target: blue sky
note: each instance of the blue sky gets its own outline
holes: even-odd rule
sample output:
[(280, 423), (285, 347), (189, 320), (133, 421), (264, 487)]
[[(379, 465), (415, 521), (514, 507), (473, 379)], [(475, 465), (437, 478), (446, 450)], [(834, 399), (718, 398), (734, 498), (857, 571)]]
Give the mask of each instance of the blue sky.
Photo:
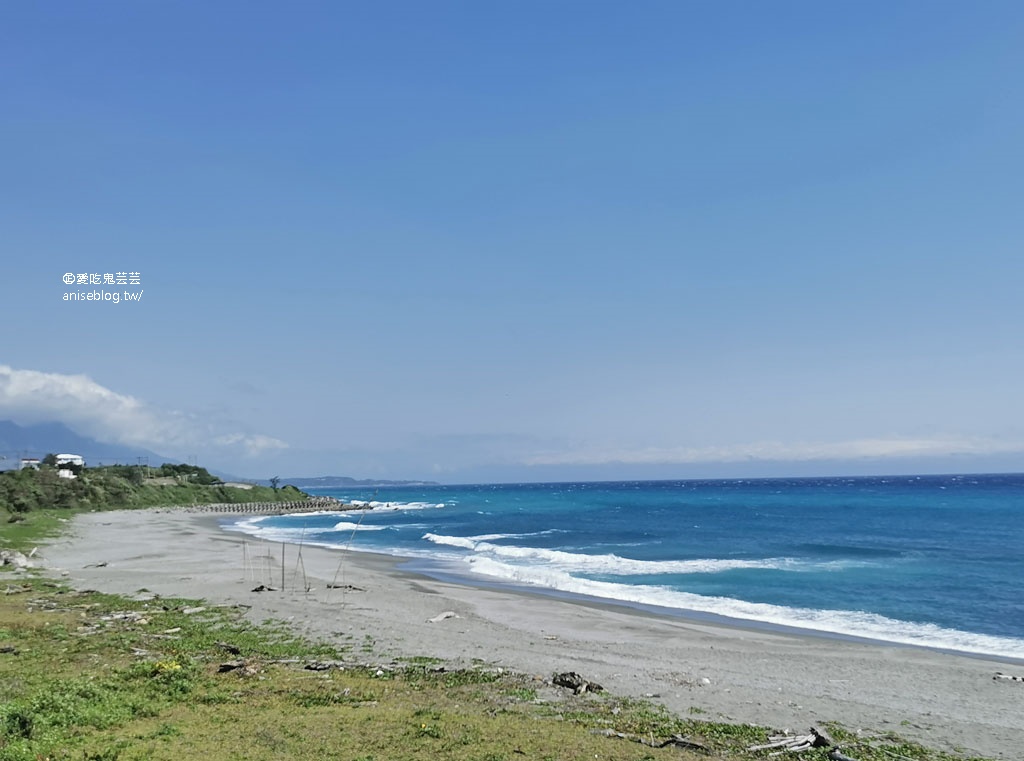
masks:
[[(464, 481), (1021, 469), (1024, 458), (1023, 352), (1024, 207), (1024, 6), (1014, 2), (670, 2), (100, 3), (6, 4), (0, 11), (0, 216), (4, 251), (0, 289), (0, 417), (26, 423), (59, 418), (85, 434), (135, 444), (246, 476), (331, 474)], [(64, 302), (64, 273), (140, 272), (138, 303)]]

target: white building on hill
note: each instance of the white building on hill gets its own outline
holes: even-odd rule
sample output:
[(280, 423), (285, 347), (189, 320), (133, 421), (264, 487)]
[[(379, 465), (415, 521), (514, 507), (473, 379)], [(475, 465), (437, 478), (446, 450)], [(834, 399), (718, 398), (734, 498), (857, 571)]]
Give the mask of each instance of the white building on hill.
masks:
[(66, 466), (76, 466), (80, 468), (85, 466), (84, 458), (81, 455), (64, 453), (65, 454), (57, 454), (55, 458), (59, 476), (63, 478), (73, 479), (77, 477), (74, 471)]

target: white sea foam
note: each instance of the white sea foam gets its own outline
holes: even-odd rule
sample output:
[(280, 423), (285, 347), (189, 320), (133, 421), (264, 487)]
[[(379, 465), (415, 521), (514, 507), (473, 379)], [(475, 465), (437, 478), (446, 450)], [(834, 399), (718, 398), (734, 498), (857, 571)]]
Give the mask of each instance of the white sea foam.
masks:
[(534, 536), (550, 535), (557, 533), (564, 533), (563, 529), (549, 529), (545, 531), (521, 533), (498, 533), (477, 535), (465, 538), (477, 542), (486, 542), (505, 539), (522, 538)]
[(428, 533), (422, 538), (435, 543), (450, 546), (459, 547), (471, 550), (475, 550), (479, 542), (471, 538), (465, 537), (444, 537)]
[(342, 521), (335, 524), (332, 530), (337, 531), (375, 531), (384, 529), (384, 526), (378, 526), (355, 523), (344, 521)]
[(513, 565), (486, 557), (475, 556), (466, 559), (474, 573), (514, 582), (572, 593), (681, 610), (697, 611), (735, 619), (754, 621), (822, 632), (880, 640), (889, 642), (1013, 658), (1024, 658), (1024, 640), (965, 632), (927, 624), (912, 623), (888, 618), (877, 614), (855, 611), (796, 608), (681, 592), (662, 586), (623, 584), (575, 578), (564, 570), (549, 567)]
[(427, 533), (423, 538), (433, 543), (467, 549), (485, 557), (540, 563), (568, 572), (622, 575), (712, 573), (735, 569), (791, 569), (800, 567), (802, 562), (787, 558), (775, 558), (751, 560), (733, 559), (705, 559), (649, 561), (626, 558), (613, 554), (592, 555), (540, 548), (493, 544), (478, 537), (457, 537)]
[(443, 508), (447, 505), (443, 503), (413, 502), (371, 501), (357, 500), (350, 500), (347, 504), (353, 507), (362, 509), (385, 510), (414, 510)]
[(260, 516), (239, 521), (231, 525), (224, 527), (228, 530), (239, 531), (263, 540), (279, 542), (299, 542), (311, 532), (307, 527), (286, 527), (262, 525), (269, 516)]

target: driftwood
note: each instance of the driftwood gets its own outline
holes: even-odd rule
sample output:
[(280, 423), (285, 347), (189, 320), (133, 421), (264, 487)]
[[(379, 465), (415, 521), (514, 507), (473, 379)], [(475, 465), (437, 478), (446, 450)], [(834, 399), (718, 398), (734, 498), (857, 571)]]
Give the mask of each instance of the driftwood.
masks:
[(565, 687), (571, 689), (578, 695), (587, 692), (603, 692), (604, 688), (598, 684), (587, 680), (575, 672), (566, 672), (553, 675), (552, 682), (555, 685)]
[(0, 550), (0, 565), (12, 565), (16, 568), (21, 569), (34, 567), (29, 558), (30, 557), (16, 550), (6, 550)]
[(1001, 672), (997, 672), (993, 677), (994, 680), (1004, 680), (1009, 681), (1024, 682), (1024, 676), (1011, 675), (1005, 674)]
[(334, 660), (328, 661), (312, 661), (307, 663), (302, 667), (306, 670), (313, 671), (327, 671), (333, 669), (344, 670), (351, 665), (342, 661)]
[(254, 676), (260, 672), (257, 665), (244, 659), (225, 662), (220, 664), (218, 668), (218, 673), (238, 672), (241, 676)]
[(780, 735), (770, 736), (767, 744), (749, 746), (749, 751), (776, 750), (770, 756), (780, 755), (787, 752), (799, 752), (814, 748), (830, 748), (826, 756), (832, 761), (856, 761), (845, 755), (826, 731), (812, 727), (809, 733), (804, 735)]
[(452, 618), (458, 618), (457, 614), (452, 611), (445, 611), (427, 620), (428, 623), (438, 623), (445, 620)]

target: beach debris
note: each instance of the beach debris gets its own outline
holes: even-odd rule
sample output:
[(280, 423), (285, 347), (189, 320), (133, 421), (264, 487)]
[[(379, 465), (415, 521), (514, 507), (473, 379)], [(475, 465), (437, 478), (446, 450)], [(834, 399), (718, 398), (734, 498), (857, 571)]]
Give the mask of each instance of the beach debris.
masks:
[(17, 655), (20, 653), (16, 647), (9, 645), (5, 645), (0, 647), (0, 654), (6, 654)]
[(102, 568), (108, 566), (108, 561), (102, 561), (97, 563), (84, 565), (83, 568)]
[(856, 761), (844, 755), (833, 739), (827, 732), (813, 726), (808, 734), (802, 735), (783, 734), (770, 736), (767, 744), (756, 745), (748, 747), (748, 751), (776, 750), (768, 756), (780, 755), (786, 752), (799, 752), (814, 748), (829, 748), (827, 756), (831, 761)]
[(218, 668), (218, 673), (226, 673), (236, 671), (240, 672), (244, 676), (252, 676), (258, 674), (258, 668), (244, 659), (240, 659), (221, 663)]
[(103, 622), (124, 621), (131, 623), (143, 624), (148, 624), (148, 620), (143, 613), (136, 611), (116, 611), (106, 615), (100, 616), (99, 620)]
[(240, 648), (230, 643), (223, 641), (219, 641), (214, 644), (229, 653), (233, 655), (239, 655), (241, 652)]
[(193, 615), (202, 612), (206, 610), (206, 606), (196, 606), (194, 607), (187, 607), (181, 610), (182, 614), (187, 615)]
[(262, 584), (261, 584), (251, 590), (253, 592), (263, 592), (267, 591), (272, 592), (277, 590), (272, 587)]
[(441, 613), (434, 617), (427, 620), (428, 623), (438, 623), (445, 620), (460, 617), (453, 611), (446, 611)]
[(17, 594), (25, 592), (31, 591), (30, 587), (24, 586), (14, 586), (8, 585), (5, 590), (4, 594), (7, 595)]
[(593, 692), (597, 693), (605, 691), (603, 687), (596, 683), (588, 681), (576, 672), (564, 672), (553, 675), (552, 684), (572, 689), (578, 695), (588, 692)]
[(312, 661), (305, 664), (303, 668), (310, 671), (327, 671), (332, 669), (345, 670), (347, 666), (343, 661), (333, 660), (329, 661)]
[(787, 751), (800, 751), (815, 747), (829, 747), (835, 744), (832, 738), (825, 732), (812, 727), (809, 733), (804, 735), (794, 735), (786, 734), (770, 736), (767, 744), (751, 746), (747, 750), (756, 751), (777, 748)]
[(653, 737), (647, 738), (637, 735), (629, 734), (610, 729), (594, 730), (594, 733), (607, 737), (627, 740), (654, 748), (661, 748), (673, 746), (710, 754), (711, 749), (704, 745), (677, 734), (663, 741), (657, 741)]
[(11, 565), (18, 569), (30, 568), (34, 566), (25, 554), (16, 550), (0, 550), (0, 565)]
[(338, 589), (346, 591), (357, 592), (365, 592), (366, 590), (362, 588), (349, 584), (337, 584), (329, 583), (325, 586), (329, 589)]
[(1001, 672), (995, 672), (997, 673), (993, 676), (993, 680), (999, 680), (1020, 682), (1024, 682), (1024, 676), (1014, 675), (1005, 674)]

